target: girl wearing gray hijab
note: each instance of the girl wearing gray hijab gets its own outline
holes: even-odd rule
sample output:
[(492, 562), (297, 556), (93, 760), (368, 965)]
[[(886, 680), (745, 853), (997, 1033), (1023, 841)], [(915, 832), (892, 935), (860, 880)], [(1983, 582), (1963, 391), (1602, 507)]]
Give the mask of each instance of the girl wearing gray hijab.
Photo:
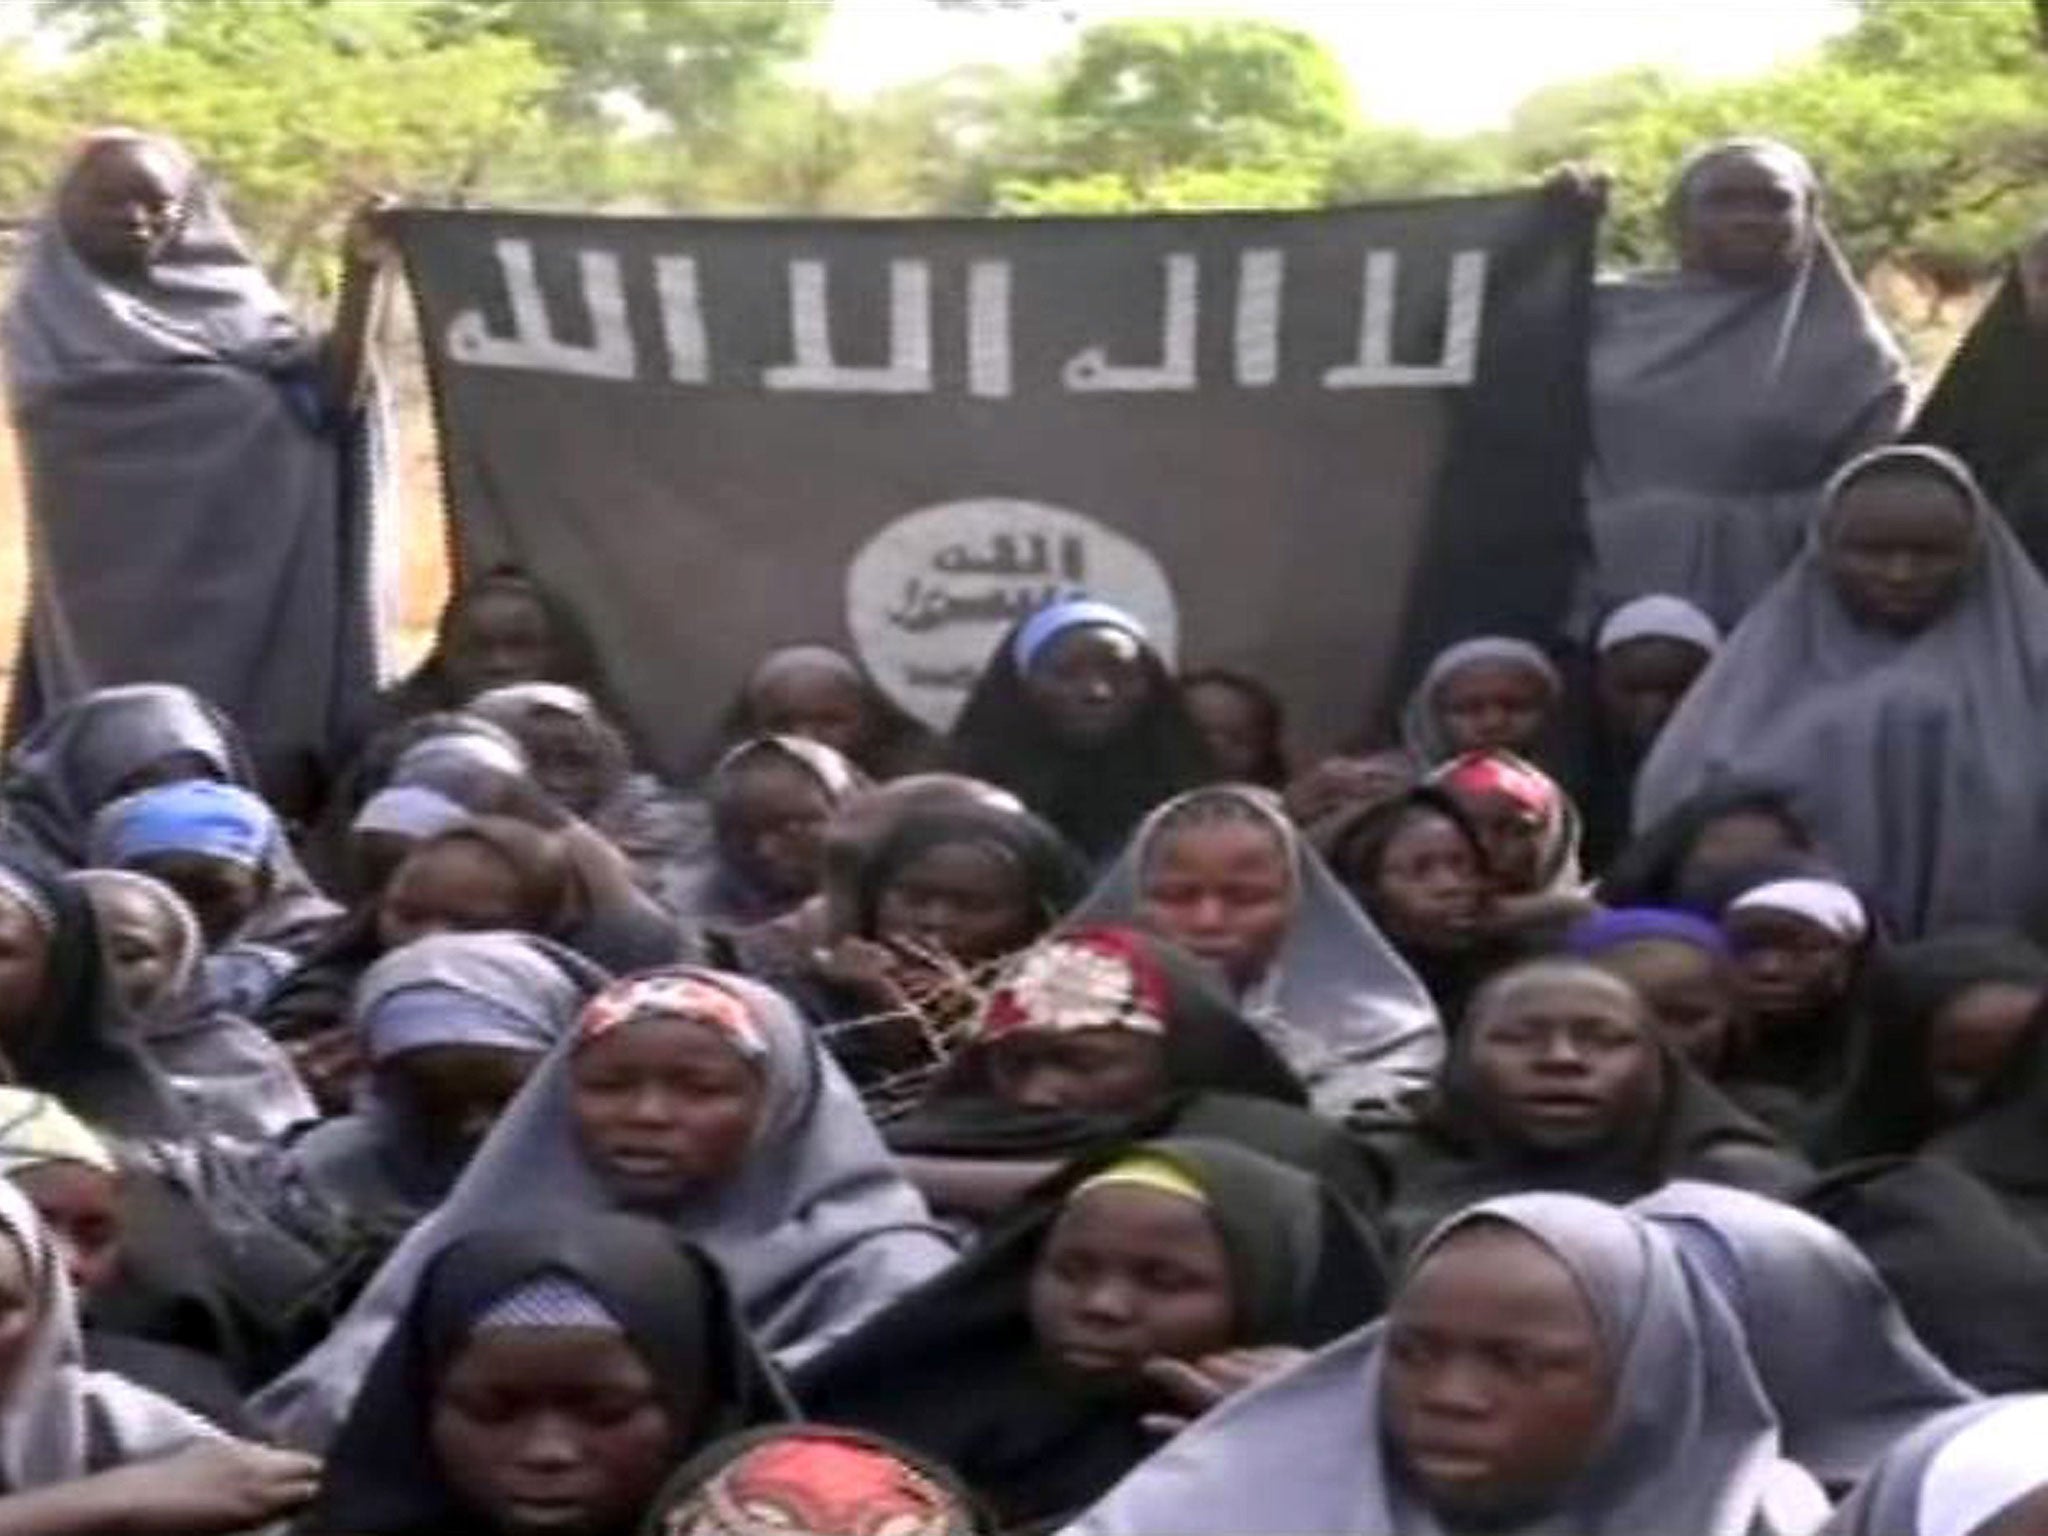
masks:
[(1595, 288), (1590, 373), (1592, 449), (1585, 479), (1594, 556), (1589, 612), (1600, 613), (1647, 593), (1688, 598), (1725, 628), (1733, 625), (1798, 553), (1829, 475), (1855, 454), (1895, 436), (1904, 419), (1907, 389), (1902, 357), (1819, 219), (1819, 180), (1801, 154), (1769, 139), (1735, 139), (1698, 150), (1679, 171), (1668, 206), (1679, 270), (1605, 281)]
[(1660, 1229), (1638, 1216), (1571, 1195), (1531, 1194), (1485, 1202), (1444, 1223), (1418, 1251), (1386, 1317), (1211, 1411), (1146, 1462), (1069, 1529), (1066, 1536), (1430, 1536), (1479, 1529), (1496, 1536), (1639, 1536), (1648, 1531), (1723, 1536), (1812, 1530), (1826, 1515), (1820, 1489), (1781, 1457), (1776, 1422), (1729, 1309)]
[(147, 678), (173, 679), (206, 695), (252, 732), (267, 788), (312, 793), (374, 701), (376, 655), (370, 596), (371, 505), (382, 469), (358, 397), (374, 282), (368, 230), (351, 236), (334, 336), (310, 337), (294, 318), (188, 153), (167, 139), (116, 129), (87, 136), (65, 172), (0, 325), (9, 392), (27, 469), (35, 556), (33, 603), (12, 717), (20, 730), (96, 688)]
[[(260, 1420), (290, 1441), (317, 1448), (333, 1434), (395, 1321), (404, 1314), (427, 1264), (456, 1238), (546, 1204), (630, 1210), (662, 1219), (717, 1260), (756, 1339), (784, 1368), (799, 1364), (953, 1261), (953, 1249), (892, 1162), (851, 1086), (792, 1006), (770, 988), (724, 973), (681, 966), (618, 981), (586, 1005), (574, 1029), (527, 1082), (438, 1210), (410, 1231), (334, 1333), (253, 1403)], [(681, 1077), (693, 1083), (683, 1114), (678, 1094), (648, 1087)], [(643, 1107), (650, 1095), (667, 1106), (659, 1116)]]
[(2048, 1527), (2048, 1464), (2041, 1453), (2048, 1442), (2048, 1395), (2031, 1394), (1989, 1399), (1945, 1414), (1898, 1444), (1825, 1526), (1820, 1536), (2026, 1536)]
[(1310, 1091), (1313, 1109), (1330, 1118), (1400, 1119), (1403, 1104), (1426, 1088), (1444, 1055), (1444, 1034), (1426, 989), (1286, 816), (1276, 795), (1251, 786), (1227, 785), (1197, 789), (1172, 799), (1148, 816), (1098, 886), (1069, 917), (1073, 925), (1138, 923), (1176, 942), (1222, 977), (1245, 1014)]
[(1806, 1213), (1750, 1192), (1681, 1180), (1634, 1204), (1633, 1209), (1671, 1234), (1681, 1251), (1718, 1290), (1741, 1322), (1758, 1375), (1780, 1420), (1787, 1456), (1831, 1489), (1844, 1489), (1859, 1481), (1895, 1443), (1928, 1421), (1978, 1397), (1922, 1344), (1871, 1263), (1842, 1234)]
[[(207, 779), (253, 790), (256, 770), (242, 737), (225, 714), (187, 688), (165, 684), (135, 684), (99, 689), (55, 710), (9, 752), (0, 773), (0, 843), (57, 872), (90, 862), (96, 819), (104, 808), (143, 789)], [(263, 857), (264, 900), (234, 935), (236, 941), (275, 946), (297, 952), (311, 948), (338, 919), (341, 910), (320, 893), (282, 836), (273, 838)]]
[(2048, 587), (1959, 461), (1937, 448), (1898, 446), (1871, 451), (1836, 474), (1808, 549), (1737, 630), (1674, 715), (1641, 772), (1636, 799), (1637, 826), (1648, 826), (1698, 792), (1737, 778), (1779, 788), (1848, 882), (1870, 898), (1892, 936), (1906, 940), (1957, 926), (2013, 927), (2038, 899), (2048, 828), (2048, 762), (2039, 750), (2038, 723), (2048, 711)]

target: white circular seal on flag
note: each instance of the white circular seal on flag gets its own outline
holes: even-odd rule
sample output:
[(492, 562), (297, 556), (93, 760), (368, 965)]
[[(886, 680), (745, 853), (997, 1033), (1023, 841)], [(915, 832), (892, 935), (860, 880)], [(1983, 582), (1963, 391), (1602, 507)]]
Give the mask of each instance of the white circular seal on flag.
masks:
[(998, 641), (1013, 623), (1052, 600), (1082, 594), (1117, 605), (1141, 621), (1158, 652), (1172, 664), (1178, 652), (1178, 611), (1171, 585), (1157, 560), (1137, 542), (1089, 517), (1063, 508), (1023, 500), (988, 498), (949, 502), (913, 511), (886, 525), (859, 551), (847, 569), (847, 625), (863, 662), (882, 689), (912, 715), (937, 730), (949, 729)]

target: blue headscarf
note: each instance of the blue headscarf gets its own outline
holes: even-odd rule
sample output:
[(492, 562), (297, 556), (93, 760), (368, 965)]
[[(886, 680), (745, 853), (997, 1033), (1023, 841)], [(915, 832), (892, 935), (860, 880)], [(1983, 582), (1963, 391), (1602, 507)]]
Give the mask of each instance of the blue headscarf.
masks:
[(1038, 610), (1019, 629), (1012, 643), (1012, 660), (1019, 674), (1026, 672), (1049, 643), (1063, 633), (1080, 627), (1105, 627), (1123, 632), (1143, 644), (1149, 645), (1149, 638), (1140, 622), (1130, 614), (1108, 603), (1085, 597), (1074, 597), (1055, 602)]
[(1660, 907), (1631, 907), (1599, 911), (1577, 922), (1567, 933), (1562, 946), (1567, 954), (1590, 960), (1620, 947), (1648, 941), (1666, 941), (1684, 944), (1726, 960), (1733, 955), (1728, 941), (1717, 924), (1688, 911)]
[(146, 789), (106, 805), (95, 818), (88, 850), (93, 864), (118, 868), (158, 854), (195, 854), (213, 857), (254, 869), (266, 868), (281, 834), (275, 814), (261, 797), (243, 788), (211, 781), (195, 780)]

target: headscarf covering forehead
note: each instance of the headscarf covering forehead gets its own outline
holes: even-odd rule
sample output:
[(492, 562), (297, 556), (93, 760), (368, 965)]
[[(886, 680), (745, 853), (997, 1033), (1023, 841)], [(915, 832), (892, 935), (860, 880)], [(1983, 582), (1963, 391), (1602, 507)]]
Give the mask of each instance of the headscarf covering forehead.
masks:
[(715, 1445), (675, 1475), (655, 1501), (642, 1536), (973, 1536), (984, 1528), (969, 1494), (943, 1469), (904, 1448), (858, 1431), (821, 1426), (757, 1431)]
[(358, 981), (351, 1010), (373, 1059), (429, 1044), (477, 1044), (544, 1052), (567, 1034), (584, 994), (584, 986), (536, 939), (517, 933), (464, 933), (428, 936), (382, 956)]
[(1206, 805), (1270, 829), (1284, 852), (1296, 893), (1294, 911), (1276, 957), (1246, 1003), (1247, 1015), (1306, 1084), (1319, 1110), (1340, 1116), (1361, 1103), (1399, 1099), (1428, 1079), (1443, 1057), (1443, 1033), (1423, 985), (1288, 820), (1276, 795), (1257, 787), (1224, 785), (1188, 791), (1152, 811), (1095, 889), (1069, 916), (1069, 926), (1115, 925), (1137, 918), (1143, 910), (1145, 878), (1161, 840)]
[(1934, 1416), (1976, 1397), (1917, 1338), (1880, 1276), (1846, 1236), (1803, 1211), (1745, 1191), (1682, 1179), (1670, 1184), (1632, 1206), (1676, 1237), (1682, 1257), (1702, 1271), (1738, 1314), (1763, 1385), (1780, 1417), (1789, 1457), (1830, 1483), (1847, 1484), (1860, 1479), (1890, 1446)]
[[(1738, 779), (1781, 785), (1851, 887), (1866, 894), (1890, 933), (1909, 938), (1946, 928), (2010, 922), (2040, 894), (2034, 840), (2010, 832), (2048, 818), (2048, 772), (2035, 748), (2033, 725), (2048, 709), (2048, 587), (1999, 517), (1978, 515), (1977, 557), (1948, 609), (1912, 635), (1876, 629), (1859, 621), (1842, 600), (1816, 538), (1744, 621), (1674, 714), (1643, 767), (1636, 790), (1636, 822), (1646, 826), (1718, 781)], [(1887, 465), (1929, 466), (1979, 504), (1966, 470), (1936, 449), (1884, 449), (1851, 463), (1852, 477), (1882, 472)], [(1861, 794), (1840, 793), (1837, 764), (1882, 764)]]
[(1663, 594), (1651, 594), (1630, 601), (1613, 610), (1602, 623), (1595, 640), (1595, 651), (1602, 655), (1625, 644), (1644, 639), (1665, 639), (1687, 643), (1711, 655), (1719, 650), (1723, 637), (1718, 625), (1702, 609), (1684, 598)]
[(712, 779), (725, 780), (733, 771), (751, 761), (780, 759), (792, 762), (812, 775), (824, 789), (831, 803), (836, 805), (864, 786), (864, 778), (845, 756), (830, 746), (804, 737), (785, 735), (759, 736), (734, 746), (714, 766)]
[(1829, 480), (1823, 494), (1823, 516), (1816, 533), (1823, 536), (1839, 525), (1839, 506), (1846, 492), (1864, 480), (1883, 474), (1916, 475), (1936, 479), (1955, 491), (1969, 512), (1973, 533), (1996, 514), (1968, 466), (1953, 453), (1932, 444), (1887, 444), (1866, 451), (1841, 466)]
[(53, 1096), (30, 1090), (0, 1085), (0, 1177), (53, 1162), (72, 1162), (112, 1175), (118, 1167), (106, 1143)]
[[(1667, 1529), (1707, 1536), (1745, 1536), (1758, 1527), (1775, 1472), (1775, 1422), (1728, 1308), (1686, 1269), (1670, 1239), (1627, 1212), (1568, 1194), (1528, 1194), (1484, 1202), (1437, 1230), (1425, 1255), (1474, 1222), (1502, 1222), (1541, 1243), (1576, 1281), (1607, 1354), (1612, 1407), (1589, 1462), (1570, 1483), (1552, 1517), (1527, 1526), (1612, 1536)], [(1301, 1365), (1226, 1402), (1178, 1436), (1068, 1530), (1071, 1536), (1295, 1536), (1308, 1530), (1342, 1536), (1439, 1536), (1444, 1526), (1396, 1469), (1384, 1401), (1386, 1322), (1342, 1338)]]
[(1737, 159), (1758, 161), (1785, 175), (1805, 197), (1805, 211), (1810, 216), (1821, 193), (1821, 181), (1810, 160), (1798, 150), (1781, 141), (1761, 136), (1739, 136), (1699, 145), (1682, 160), (1671, 182), (1666, 211), (1674, 235), (1681, 229), (1700, 176), (1714, 166)]
[(693, 975), (675, 973), (629, 978), (610, 986), (587, 1004), (578, 1021), (576, 1034), (581, 1044), (594, 1042), (630, 1024), (652, 1018), (673, 1018), (708, 1026), (724, 1038), (746, 1059), (757, 1064), (770, 1060), (772, 1046), (740, 995)]
[(89, 854), (94, 863), (116, 866), (157, 855), (187, 853), (219, 858), (250, 869), (266, 868), (281, 833), (275, 813), (259, 796), (238, 786), (206, 780), (193, 780), (145, 789), (105, 805), (94, 818)]
[(83, 378), (126, 368), (219, 360), (264, 369), (278, 368), (304, 354), (305, 341), (286, 304), (241, 239), (215, 191), (184, 149), (168, 139), (119, 128), (87, 134), (59, 186), (61, 192), (90, 160), (116, 147), (143, 144), (172, 157), (183, 171), (177, 228), (145, 272), (133, 281), (113, 284), (88, 268), (72, 248), (54, 214), (41, 224), (14, 299), (0, 323), (8, 380), (19, 406)]
[[(681, 980), (739, 1000), (763, 1042), (764, 1105), (751, 1156), (730, 1183), (693, 1200), (675, 1217), (675, 1227), (719, 1262), (763, 1347), (786, 1361), (813, 1352), (889, 1299), (949, 1264), (954, 1256), (918, 1194), (902, 1179), (850, 1085), (790, 1003), (771, 988), (725, 973), (682, 966), (619, 983), (620, 989)], [(580, 1147), (571, 1095), (571, 1060), (582, 1038), (572, 1034), (533, 1073), (437, 1211), (411, 1230), (340, 1324), (315, 1350), (256, 1399), (257, 1412), (280, 1433), (313, 1445), (330, 1435), (394, 1323), (411, 1302), (423, 1268), (454, 1240), (499, 1221), (510, 1203), (522, 1209), (541, 1202), (603, 1210), (616, 1202)]]
[(1441, 718), (1439, 694), (1456, 675), (1478, 665), (1512, 666), (1539, 680), (1549, 703), (1554, 706), (1563, 694), (1563, 678), (1545, 651), (1529, 641), (1505, 636), (1479, 636), (1453, 644), (1435, 655), (1404, 709), (1402, 728), (1404, 744), (1426, 766), (1434, 764), (1455, 752)]

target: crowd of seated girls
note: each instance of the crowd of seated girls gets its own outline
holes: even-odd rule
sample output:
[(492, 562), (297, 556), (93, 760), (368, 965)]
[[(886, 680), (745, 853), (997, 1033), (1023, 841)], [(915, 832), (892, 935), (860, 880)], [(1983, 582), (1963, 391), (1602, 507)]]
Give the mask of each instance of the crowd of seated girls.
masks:
[[(793, 633), (738, 683), (721, 742), (679, 780), (645, 759), (570, 611), (534, 572), (497, 568), (469, 580), (318, 813), (287, 824), (266, 801), (238, 728), (202, 698), (165, 683), (104, 689), (51, 714), (7, 754), (0, 788), (0, 1534), (586, 1535), (1539, 1536), (2022, 1536), (2048, 1528), (2048, 765), (2033, 744), (2048, 696), (2048, 588), (1959, 461), (1928, 447), (1860, 448), (1896, 401), (1883, 349), (1863, 348), (1853, 420), (1830, 420), (1782, 485), (1727, 487), (1695, 455), (1685, 498), (1616, 436), (1597, 476), (1598, 610), (1567, 636), (1461, 635), (1421, 668), (1385, 726), (1287, 719), (1277, 693), (1241, 669), (1175, 669), (1136, 619), (1095, 595), (1051, 601), (1005, 634), (946, 734), (898, 710), (852, 657)], [(1677, 204), (1811, 195), (1802, 162), (1751, 144), (1689, 166)], [(1730, 334), (1805, 343), (1700, 236), (1693, 281), (1627, 301), (1722, 304)], [(1655, 396), (1656, 358), (1622, 348), (1595, 380), (1618, 422)], [(1675, 566), (1638, 536), (1656, 514), (1691, 531)]]

